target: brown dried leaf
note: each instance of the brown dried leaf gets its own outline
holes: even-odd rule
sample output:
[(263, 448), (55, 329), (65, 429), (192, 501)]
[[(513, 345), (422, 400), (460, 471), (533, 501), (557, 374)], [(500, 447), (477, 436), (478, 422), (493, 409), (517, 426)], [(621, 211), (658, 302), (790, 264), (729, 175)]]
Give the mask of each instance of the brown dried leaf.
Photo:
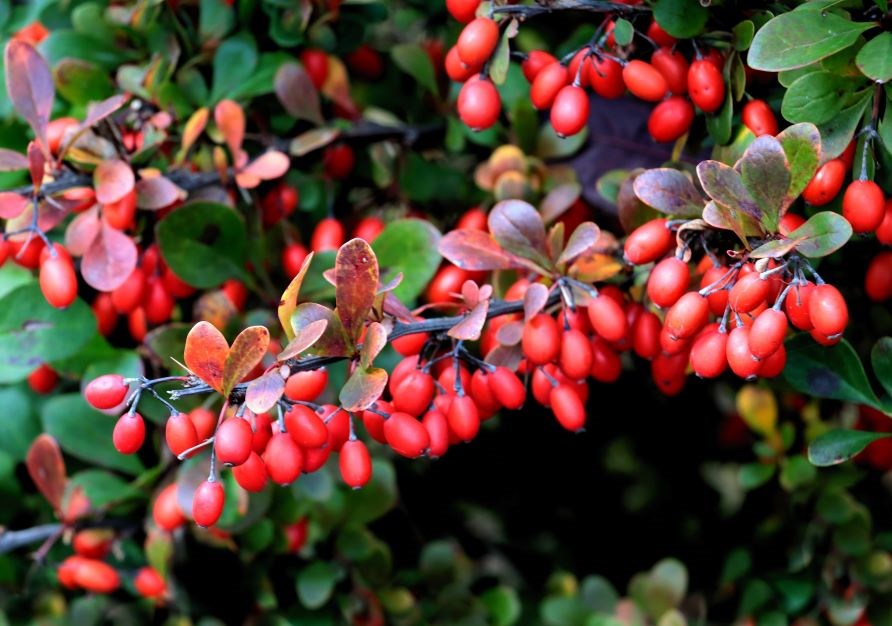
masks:
[(310, 252), (305, 258), (301, 267), (298, 273), (293, 279), (281, 296), (277, 312), (280, 323), (289, 341), (296, 336), (292, 326), (292, 315), (297, 307), (300, 287), (313, 259), (314, 253)]
[(343, 244), (338, 251), (335, 263), (336, 279), (336, 311), (350, 340), (355, 343), (359, 338), (370, 310), (374, 303), (379, 278), (377, 258), (367, 241), (355, 238)]
[(65, 464), (59, 446), (53, 437), (45, 433), (38, 436), (31, 445), (27, 453), (26, 464), (29, 474), (35, 485), (57, 513), (60, 509), (67, 481)]
[(368, 325), (363, 343), (360, 352), (360, 363), (361, 367), (366, 368), (370, 367), (376, 357), (386, 345), (387, 341), (387, 331), (381, 323), (377, 322), (373, 322)]

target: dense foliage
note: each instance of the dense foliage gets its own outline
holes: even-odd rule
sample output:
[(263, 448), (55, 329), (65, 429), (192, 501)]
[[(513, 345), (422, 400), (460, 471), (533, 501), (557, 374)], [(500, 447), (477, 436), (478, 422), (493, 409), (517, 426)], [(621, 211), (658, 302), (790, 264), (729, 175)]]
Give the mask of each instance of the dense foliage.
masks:
[(699, 0), (490, 2), (475, 0), (163, 0), (132, 2), (39, 0), (0, 8), (6, 89), (0, 107), (0, 405), (0, 623), (466, 624), (584, 626), (719, 624), (892, 625), (892, 422), (892, 87), (892, 15), (885, 0), (702, 4)]

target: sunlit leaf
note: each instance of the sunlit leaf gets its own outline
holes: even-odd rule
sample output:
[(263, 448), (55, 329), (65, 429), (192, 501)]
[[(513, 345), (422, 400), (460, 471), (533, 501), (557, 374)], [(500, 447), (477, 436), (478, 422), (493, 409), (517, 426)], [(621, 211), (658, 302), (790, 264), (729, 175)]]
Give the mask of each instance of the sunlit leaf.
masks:
[(229, 345), (222, 333), (212, 324), (203, 321), (196, 324), (190, 331), (187, 337), (184, 354), (184, 361), (189, 370), (218, 392), (223, 393), (223, 375), (229, 350)]
[(269, 345), (270, 337), (268, 329), (263, 326), (252, 326), (241, 331), (234, 341), (228, 352), (225, 360), (222, 378), (223, 395), (228, 396), (232, 389), (260, 363), (267, 351)]

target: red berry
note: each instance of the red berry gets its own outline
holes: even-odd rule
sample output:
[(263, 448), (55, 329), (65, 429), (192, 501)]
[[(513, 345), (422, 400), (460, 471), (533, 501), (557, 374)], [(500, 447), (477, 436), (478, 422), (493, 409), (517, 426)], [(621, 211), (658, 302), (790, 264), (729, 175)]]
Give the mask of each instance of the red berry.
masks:
[(110, 550), (114, 536), (112, 531), (107, 529), (85, 529), (77, 532), (72, 541), (72, 546), (75, 552), (79, 555), (88, 558), (101, 559), (105, 557)]
[(340, 221), (332, 217), (328, 217), (320, 221), (316, 226), (312, 234), (310, 247), (315, 252), (319, 252), (329, 250), (337, 250), (344, 243), (345, 237), (345, 233), (344, 228)]
[(892, 245), (892, 198), (886, 201), (884, 217), (880, 225), (876, 231), (877, 239), (881, 244), (888, 245)]
[(167, 421), (165, 431), (165, 436), (166, 442), (171, 452), (176, 456), (195, 446), (200, 442), (194, 424), (187, 414), (179, 412), (170, 416)]
[(662, 329), (662, 323), (657, 315), (649, 311), (643, 311), (636, 319), (631, 329), (632, 343), (632, 348), (637, 355), (645, 359), (652, 360), (660, 351), (660, 333)]
[(521, 66), (522, 71), (527, 81), (532, 83), (540, 71), (546, 66), (557, 61), (555, 57), (547, 52), (540, 50), (534, 50), (528, 53)]
[(780, 220), (778, 226), (778, 230), (783, 236), (788, 236), (806, 222), (805, 218), (801, 215), (789, 212), (786, 212)]
[(308, 253), (306, 247), (299, 243), (291, 243), (284, 247), (281, 260), (283, 269), (287, 277), (290, 279), (294, 278), (299, 272)]
[(59, 566), (57, 570), (57, 577), (60, 584), (67, 589), (76, 589), (78, 585), (76, 578), (78, 569), (82, 563), (88, 561), (88, 559), (79, 555), (72, 555), (65, 559)]
[(146, 280), (145, 274), (141, 268), (135, 268), (130, 275), (121, 286), (112, 291), (111, 296), (112, 302), (118, 313), (125, 314), (130, 313), (142, 303)]
[(275, 484), (288, 485), (298, 478), (304, 466), (304, 456), (302, 451), (287, 433), (275, 433), (269, 441), (262, 458), (266, 466), (269, 477)]
[(482, 66), (490, 57), (498, 44), (500, 35), (498, 23), (487, 17), (477, 17), (467, 24), (462, 31), (455, 45), (460, 59), (467, 65)]
[(247, 491), (252, 492), (259, 492), (263, 490), (267, 483), (268, 477), (266, 466), (262, 459), (256, 452), (252, 450), (247, 460), (243, 463), (233, 468), (233, 476), (238, 484)]
[(888, 251), (882, 251), (871, 260), (865, 275), (865, 292), (870, 299), (875, 302), (882, 302), (892, 297), (892, 252)]
[[(252, 450), (259, 455), (263, 454), (269, 441), (273, 435), (272, 430), (272, 421), (268, 414), (264, 413), (254, 415), (254, 431), (252, 439)], [(216, 416), (213, 425), (210, 430), (211, 434), (216, 426)]]
[(589, 83), (594, 91), (600, 96), (607, 99), (615, 99), (620, 97), (625, 94), (626, 87), (623, 78), (623, 68), (617, 61), (604, 57), (600, 58), (594, 56), (590, 58), (589, 75)]
[(142, 445), (145, 437), (145, 425), (143, 419), (137, 412), (133, 414), (126, 414), (120, 417), (117, 422), (113, 432), (113, 443), (116, 450), (122, 454), (132, 454), (138, 451)]
[(74, 581), (77, 586), (87, 591), (95, 593), (104, 594), (113, 593), (120, 585), (120, 579), (119, 575), (115, 569), (106, 563), (95, 559), (84, 559), (78, 563), (74, 573)]
[(525, 357), (532, 363), (536, 365), (542, 365), (557, 359), (560, 351), (560, 332), (556, 322), (551, 316), (545, 313), (538, 313), (524, 324), (521, 346)]
[(201, 483), (196, 490), (193, 497), (192, 508), (192, 516), (194, 520), (199, 526), (207, 528), (214, 525), (219, 519), (222, 512), (225, 500), (225, 495), (222, 483), (216, 480), (211, 479)]
[(648, 119), (648, 131), (654, 140), (661, 143), (665, 143), (677, 140), (689, 130), (694, 118), (694, 110), (692, 104), (685, 98), (681, 96), (673, 96), (655, 106)]
[(551, 389), (550, 396), (550, 403), (552, 411), (560, 424), (566, 429), (572, 432), (578, 432), (584, 429), (586, 418), (586, 414), (584, 405), (575, 391), (570, 385), (560, 385)]
[(760, 313), (751, 326), (748, 345), (753, 356), (761, 360), (771, 355), (782, 345), (788, 326), (786, 315), (781, 311), (770, 308)]
[(174, 530), (185, 523), (186, 519), (182, 511), (179, 506), (177, 498), (177, 483), (171, 483), (164, 488), (158, 495), (153, 506), (152, 513), (153, 519), (156, 525), (163, 530), (168, 531)]
[(656, 219), (648, 222), (639, 227), (630, 234), (626, 240), (624, 246), (625, 258), (634, 265), (640, 265), (652, 262), (662, 257), (675, 243), (675, 235), (667, 226), (667, 219)]
[(795, 286), (787, 295), (784, 302), (785, 310), (793, 326), (800, 330), (809, 331), (814, 327), (810, 318), (809, 307), (810, 298), (815, 285), (809, 281), (804, 284)]
[(738, 326), (732, 330), (728, 337), (726, 345), (726, 354), (728, 363), (732, 371), (738, 376), (745, 379), (752, 379), (756, 377), (761, 367), (761, 363), (755, 358), (749, 348), (749, 339), (751, 330), (749, 326)]
[(885, 198), (882, 190), (875, 182), (866, 180), (855, 180), (849, 184), (843, 198), (842, 213), (852, 226), (854, 232), (859, 233), (874, 232), (882, 223), (885, 216)]
[(336, 180), (341, 180), (346, 178), (353, 170), (355, 163), (355, 155), (352, 148), (348, 145), (342, 143), (329, 146), (325, 150), (323, 154), (323, 167), (326, 175), (330, 178)]
[(437, 409), (433, 409), (424, 414), (422, 419), (422, 423), (428, 434), (430, 442), (429, 449), (429, 457), (436, 458), (443, 456), (449, 448), (449, 426), (445, 415)]
[(504, 366), (498, 366), (489, 376), (489, 387), (499, 404), (511, 410), (517, 410), (524, 404), (526, 397), (526, 391), (523, 384), (516, 374)]
[(320, 448), (329, 442), (329, 432), (325, 424), (318, 414), (308, 407), (301, 405), (294, 405), (284, 416), (287, 431), (294, 441), (302, 448)]
[(122, 376), (115, 374), (109, 374), (100, 376), (88, 383), (84, 390), (84, 396), (88, 403), (96, 409), (105, 410), (111, 409), (121, 404), (124, 400), (129, 388), (125, 383)]
[(603, 383), (611, 383), (616, 381), (620, 377), (622, 369), (622, 364), (618, 353), (602, 338), (598, 336), (593, 336), (590, 342), (593, 358), (593, 364), (589, 375), (596, 380)]
[(475, 371), (471, 378), (470, 388), (466, 390), (473, 399), (478, 408), (482, 420), (500, 410), (502, 405), (497, 398), (491, 386), (491, 373), (484, 367)]
[(464, 64), (459, 57), (457, 48), (453, 45), (446, 54), (444, 65), (448, 76), (453, 81), (463, 83), (481, 71), (481, 66), (471, 66)]
[(764, 303), (769, 294), (770, 288), (769, 282), (760, 278), (758, 273), (753, 272), (741, 275), (730, 291), (729, 298), (730, 308), (738, 313), (747, 313), (757, 308), (760, 304)]
[(118, 230), (127, 230), (135, 227), (135, 220), (137, 204), (137, 196), (135, 188), (122, 197), (116, 202), (103, 205), (102, 214), (109, 226)]
[(688, 356), (687, 352), (682, 352), (671, 357), (660, 353), (651, 363), (651, 374), (655, 383), (662, 393), (668, 396), (674, 396), (679, 394), (685, 386), (686, 379), (685, 372), (688, 362)]
[(689, 95), (694, 104), (706, 113), (714, 113), (723, 105), (725, 98), (725, 86), (721, 71), (710, 61), (703, 59), (693, 61), (688, 72), (688, 89)]
[(563, 137), (577, 134), (585, 127), (588, 121), (589, 109), (589, 98), (583, 88), (573, 85), (567, 85), (560, 90), (556, 96), (552, 105), (550, 116), (551, 123), (557, 135)]
[(301, 371), (291, 374), (286, 382), (284, 393), (290, 400), (310, 402), (315, 401), (322, 393), (325, 389), (328, 383), (328, 373), (326, 368), (322, 367), (314, 370)]
[(362, 239), (371, 244), (385, 228), (385, 223), (379, 216), (366, 216), (354, 227), (353, 237)]
[(318, 49), (306, 49), (300, 53), (300, 60), (311, 80), (314, 86), (317, 90), (321, 88), (327, 80), (329, 69), (329, 62), (326, 53)]
[(698, 335), (692, 344), (689, 358), (693, 370), (700, 378), (715, 378), (724, 372), (728, 364), (726, 353), (726, 348), (728, 337), (727, 332), (719, 330), (718, 325), (713, 328), (708, 328)]
[[(351, 424), (350, 415), (339, 407), (334, 405), (327, 405), (320, 407), (317, 412), (327, 428), (329, 434), (328, 445), (324, 448), (339, 452), (344, 444), (350, 438)], [(308, 452), (315, 449), (307, 449)]]
[(167, 291), (161, 278), (157, 276), (152, 276), (147, 281), (144, 295), (143, 308), (145, 311), (147, 322), (152, 325), (156, 325), (164, 323), (168, 321), (172, 315), (175, 304), (174, 300)]
[(475, 131), (485, 130), (495, 124), (499, 117), (501, 109), (501, 101), (498, 90), (488, 78), (482, 78), (477, 75), (467, 80), (460, 91), (457, 103), (457, 110), (462, 121), (470, 128)]
[(440, 303), (454, 301), (455, 299), (452, 294), (460, 293), (462, 284), (470, 277), (469, 273), (465, 270), (453, 265), (444, 265), (437, 273), (431, 281), (426, 291), (425, 296), (428, 302), (435, 303)]
[(467, 23), (474, 19), (480, 0), (446, 0), (446, 5), (447, 9), (454, 19), (461, 23)]
[(706, 299), (697, 292), (688, 292), (679, 299), (668, 311), (665, 320), (665, 327), (668, 334), (675, 339), (684, 339), (692, 337), (704, 327), (709, 317), (709, 308)]
[(822, 206), (833, 200), (841, 189), (846, 175), (847, 168), (841, 159), (836, 158), (827, 162), (818, 169), (802, 193), (802, 197), (810, 204), (814, 206)]
[(429, 338), (429, 333), (413, 333), (415, 334), (406, 335), (397, 338), (391, 341), (392, 347), (402, 356), (418, 355)]
[(530, 99), (534, 107), (541, 110), (547, 109), (551, 107), (558, 93), (566, 86), (570, 84), (571, 78), (568, 71), (564, 65), (556, 61), (544, 67), (539, 71), (531, 85), (530, 94)]
[(471, 397), (467, 395), (456, 395), (453, 399), (446, 414), (449, 430), (453, 433), (461, 440), (466, 442), (471, 440), (476, 436), (479, 431), (480, 425), (480, 419), (478, 410), (476, 405)]
[(676, 257), (667, 257), (658, 263), (652, 270), (647, 283), (647, 293), (653, 303), (662, 308), (671, 307), (687, 290), (690, 280), (690, 276), (687, 263)]
[(559, 361), (560, 367), (564, 374), (574, 380), (582, 379), (588, 376), (593, 364), (593, 355), (588, 337), (581, 331), (574, 329), (564, 331), (561, 343), (561, 351)]
[(654, 20), (649, 24), (646, 35), (658, 45), (663, 46), (672, 46), (678, 41), (670, 35)]
[(434, 396), (435, 390), (434, 380), (431, 375), (420, 370), (413, 370), (399, 383), (393, 396), (392, 402), (396, 411), (404, 412), (414, 416), (420, 416), (427, 410)]
[(415, 458), (421, 456), (430, 445), (430, 438), (424, 425), (412, 416), (403, 412), (396, 411), (385, 421), (384, 432), (387, 442), (396, 453), (409, 458)]
[(134, 579), (134, 586), (137, 592), (144, 597), (152, 599), (161, 598), (166, 594), (166, 583), (157, 570), (152, 567), (147, 566), (140, 569)]
[(211, 437), (214, 433), (216, 429), (218, 419), (218, 415), (207, 408), (201, 407), (197, 407), (188, 413), (189, 418), (195, 428), (199, 441), (203, 441)]
[(821, 335), (831, 338), (842, 333), (848, 322), (848, 312), (845, 300), (840, 293), (834, 286), (827, 284), (815, 286), (809, 299), (809, 316), (815, 331)]
[(755, 136), (768, 135), (776, 135), (778, 132), (778, 126), (777, 121), (773, 112), (769, 106), (764, 100), (755, 99), (750, 101), (743, 107), (742, 114), (742, 121)]
[(353, 489), (358, 489), (366, 485), (372, 476), (372, 465), (370, 456), (366, 444), (359, 440), (350, 440), (345, 443), (340, 451), (339, 462), (340, 473), (345, 483)]
[(62, 309), (66, 308), (73, 303), (77, 296), (77, 278), (70, 255), (58, 244), (54, 244), (52, 249), (56, 251), (55, 257), (44, 250), (41, 256), (46, 255), (40, 266), (39, 282), (41, 290), (48, 303), (53, 307)]
[(300, 551), (305, 544), (308, 537), (308, 532), (309, 524), (308, 519), (304, 517), (297, 522), (284, 528), (284, 532), (286, 539), (288, 552), (295, 553)]
[(688, 86), (687, 81), (689, 66), (687, 59), (678, 51), (670, 47), (661, 47), (654, 52), (651, 57), (650, 62), (660, 73), (666, 81), (669, 91), (675, 95), (681, 95), (687, 93)]
[(247, 460), (252, 451), (253, 431), (247, 420), (239, 417), (232, 417), (223, 421), (217, 429), (214, 444), (214, 450), (220, 461), (229, 466), (242, 464)]
[(768, 356), (762, 359), (758, 375), (764, 378), (774, 378), (782, 373), (786, 363), (786, 351), (785, 347), (782, 343), (775, 352)]
[(247, 288), (239, 281), (235, 279), (231, 279), (226, 281), (225, 281), (221, 288), (221, 291), (233, 305), (237, 311), (243, 311), (247, 297)]
[(656, 102), (663, 99), (668, 90), (668, 85), (664, 77), (655, 67), (644, 61), (638, 60), (631, 60), (623, 69), (622, 75), (625, 85), (633, 95), (644, 101)]
[(614, 299), (604, 294), (603, 289), (601, 294), (591, 299), (588, 305), (588, 316), (592, 327), (597, 334), (609, 342), (619, 342), (628, 335), (628, 321), (621, 305)]

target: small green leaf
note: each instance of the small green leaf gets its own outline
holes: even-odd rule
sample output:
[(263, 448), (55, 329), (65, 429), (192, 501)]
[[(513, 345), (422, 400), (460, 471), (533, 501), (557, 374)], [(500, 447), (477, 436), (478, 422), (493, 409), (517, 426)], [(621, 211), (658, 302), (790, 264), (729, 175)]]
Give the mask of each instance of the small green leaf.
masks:
[(325, 605), (331, 597), (337, 582), (343, 578), (344, 573), (342, 568), (336, 564), (323, 561), (314, 561), (298, 573), (296, 586), (298, 596), (302, 604), (308, 609), (318, 609)]
[(631, 43), (634, 36), (634, 27), (629, 21), (623, 18), (618, 18), (614, 23), (613, 35), (616, 45), (625, 46)]
[(788, 207), (803, 191), (813, 176), (818, 166), (822, 148), (820, 133), (814, 125), (809, 123), (801, 123), (788, 127), (776, 136), (782, 145), (790, 170), (790, 182), (784, 204), (784, 208)]
[(815, 124), (826, 123), (835, 117), (842, 109), (846, 101), (847, 96), (858, 85), (847, 77), (824, 71), (817, 71), (805, 75), (793, 82), (784, 95), (781, 107), (781, 113), (785, 119), (793, 123), (800, 122), (809, 122)]
[(258, 61), (257, 45), (254, 39), (248, 32), (242, 32), (224, 41), (217, 49), (214, 55), (212, 88), (210, 98), (210, 105), (230, 96), (232, 92), (251, 79), (254, 74)]
[(70, 481), (71, 485), (82, 487), (91, 504), (97, 507), (102, 507), (111, 503), (139, 496), (140, 491), (120, 478), (106, 471), (93, 469), (80, 472), (71, 477)]
[(844, 151), (851, 141), (860, 120), (871, 99), (870, 94), (866, 94), (853, 105), (842, 110), (830, 120), (818, 126), (821, 138), (821, 158), (825, 161), (838, 157)]
[(883, 337), (878, 340), (871, 351), (871, 362), (874, 373), (878, 380), (885, 390), (888, 395), (892, 396), (892, 337)]
[(231, 30), (234, 19), (234, 10), (232, 6), (224, 0), (201, 0), (199, 14), (199, 35), (202, 42), (221, 39)]
[(424, 51), (419, 44), (411, 43), (395, 45), (391, 50), (391, 58), (396, 66), (416, 80), (419, 84), (435, 94), (437, 93), (437, 88), (434, 68), (429, 56)]
[(510, 64), (510, 44), (511, 28), (505, 28), (501, 36), (497, 47), (490, 61), (490, 77), (494, 84), (501, 85), (505, 82)]
[(164, 259), (180, 279), (197, 288), (213, 288), (230, 278), (245, 278), (244, 262), (246, 257), (247, 241), (246, 229), (242, 218), (234, 209), (222, 204), (200, 201), (183, 205), (166, 216), (156, 227), (156, 234)]
[(706, 115), (706, 123), (708, 132), (715, 142), (720, 145), (725, 145), (731, 141), (733, 109), (733, 95), (732, 90), (726, 90), (725, 100), (720, 110), (714, 114)]
[(884, 83), (892, 79), (892, 32), (882, 32), (863, 46), (856, 56), (856, 64), (863, 74), (877, 83)]
[(831, 12), (826, 12), (821, 9), (807, 7), (800, 10), (783, 13), (772, 19), (756, 32), (748, 54), (748, 64), (755, 69), (767, 71), (778, 71), (797, 68), (811, 64), (845, 48), (855, 42), (861, 33), (875, 26), (872, 22), (854, 22)]
[(755, 32), (755, 26), (753, 22), (749, 20), (744, 20), (737, 24), (732, 30), (734, 36), (734, 40), (733, 44), (736, 51), (743, 51), (747, 50), (752, 42)]
[(392, 465), (388, 461), (381, 459), (374, 459), (372, 477), (368, 484), (363, 489), (346, 491), (344, 496), (347, 515), (351, 523), (366, 524), (377, 519), (389, 511), (397, 504), (397, 490), (395, 472)]
[(795, 455), (786, 459), (782, 467), (780, 477), (780, 483), (783, 488), (788, 491), (793, 491), (809, 484), (815, 480), (817, 473), (813, 465), (809, 464), (808, 460), (803, 455)]
[(577, 134), (564, 138), (558, 136), (550, 124), (545, 124), (541, 126), (537, 140), (536, 151), (536, 155), (543, 159), (557, 159), (570, 156), (578, 152), (588, 139), (588, 131), (587, 127)]
[(380, 397), (386, 386), (388, 378), (386, 370), (379, 368), (356, 368), (340, 391), (339, 396), (340, 405), (347, 411), (362, 411), (369, 407)]
[[(886, 113), (880, 121), (878, 127), (879, 136), (887, 153), (892, 154), (892, 114)], [(886, 111), (892, 111), (892, 98), (886, 98)]]
[(824, 211), (811, 216), (806, 223), (788, 234), (788, 238), (797, 242), (796, 250), (805, 256), (812, 258), (822, 257), (831, 254), (843, 246), (850, 238), (852, 234), (852, 228), (849, 222), (839, 214), (831, 211)]
[(671, 36), (681, 39), (689, 39), (701, 33), (705, 26), (710, 12), (697, 0), (658, 0), (654, 3), (653, 12), (655, 21)]
[(0, 388), (0, 404), (3, 408), (4, 415), (0, 422), (0, 451), (7, 453), (17, 462), (23, 461), (31, 444), (41, 431), (40, 424), (35, 415), (27, 395), (21, 388), (13, 387)]
[(698, 177), (705, 192), (717, 203), (758, 221), (762, 220), (762, 211), (748, 191), (738, 171), (731, 167), (719, 162), (707, 160), (698, 164), (697, 169)]
[(758, 463), (749, 463), (741, 466), (738, 473), (738, 480), (741, 487), (746, 490), (752, 490), (757, 488), (768, 482), (775, 475), (775, 466), (773, 465)]
[(114, 94), (114, 87), (106, 70), (86, 61), (75, 59), (63, 59), (53, 70), (54, 81), (60, 94), (72, 104), (85, 107), (90, 101), (100, 101)]
[(521, 603), (516, 591), (510, 587), (502, 585), (497, 587), (492, 588), (485, 592), (480, 598), (489, 613), (490, 622), (494, 626), (510, 626), (518, 621), (521, 614)]
[(800, 334), (789, 340), (786, 345), (788, 357), (784, 375), (787, 381), (796, 389), (804, 393), (820, 398), (828, 398), (879, 407), (879, 401), (870, 385), (861, 362), (851, 345), (844, 338), (839, 344), (830, 347), (822, 346), (813, 341), (807, 334)]

